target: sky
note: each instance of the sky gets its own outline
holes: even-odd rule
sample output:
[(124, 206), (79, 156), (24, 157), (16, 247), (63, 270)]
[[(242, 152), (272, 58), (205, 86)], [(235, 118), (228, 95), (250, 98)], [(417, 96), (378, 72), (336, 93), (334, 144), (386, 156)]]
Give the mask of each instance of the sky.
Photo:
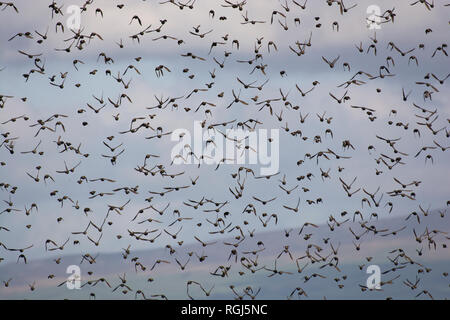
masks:
[[(115, 6), (121, 2), (95, 0), (81, 16), (83, 34), (97, 33), (103, 38), (92, 38), (83, 50), (72, 47), (69, 53), (55, 50), (67, 48), (73, 35), (66, 25), (70, 14), (65, 11), (70, 5), (83, 5), (82, 1), (57, 1), (64, 14), (52, 16), (48, 1), (15, 1), (19, 14), (9, 7), (0, 13), (0, 94), (11, 96), (0, 110), (0, 132), (16, 138), (12, 155), (3, 143), (0, 149), (0, 182), (18, 187), (14, 195), (6, 188), (0, 188), (0, 212), (10, 207), (6, 202), (12, 201), (17, 211), (0, 213), (0, 224), (11, 231), (0, 230), (0, 241), (10, 248), (34, 247), (26, 251), (26, 258), (31, 260), (92, 252), (99, 253), (116, 252), (131, 245), (134, 250), (161, 248), (177, 242), (196, 243), (194, 235), (205, 241), (216, 241), (238, 233), (209, 234), (216, 229), (209, 222), (229, 211), (227, 223), (258, 232), (280, 230), (280, 245), (283, 241), (283, 229), (299, 228), (306, 222), (325, 224), (331, 215), (338, 217), (343, 212), (361, 211), (366, 219), (375, 211), (379, 220), (405, 216), (418, 209), (445, 210), (449, 199), (450, 153), (436, 148), (417, 154), (423, 146), (449, 145), (447, 133), (450, 115), (448, 81), (443, 84), (425, 76), (432, 73), (442, 79), (450, 73), (448, 57), (441, 52), (432, 57), (436, 48), (448, 40), (448, 8), (438, 1), (432, 10), (403, 1), (358, 1), (356, 6), (341, 16), (338, 5), (329, 6), (325, 1), (308, 1), (306, 11), (289, 2), (290, 11), (286, 13), (289, 28), (285, 31), (278, 21), (285, 19), (276, 14), (272, 25), (270, 21), (273, 10), (284, 12), (279, 1), (247, 1), (244, 11), (223, 7), (224, 1), (196, 0), (193, 10), (155, 1), (128, 1), (121, 11)], [(125, 133), (134, 117), (146, 117), (134, 124), (148, 122), (153, 129), (161, 127), (165, 133), (184, 128), (193, 134), (195, 120), (211, 124), (237, 120), (226, 127), (235, 129), (238, 122), (255, 119), (262, 123), (256, 129), (279, 130), (279, 168), (279, 174), (268, 180), (241, 173), (240, 183), (246, 182), (242, 198), (236, 199), (227, 189), (238, 185), (232, 175), (240, 168), (240, 164), (210, 165), (172, 165), (171, 153), (176, 143), (168, 135), (158, 139), (144, 139), (156, 133), (151, 129), (142, 129), (135, 133)], [(395, 7), (395, 22), (383, 23), (377, 31), (367, 28), (367, 7), (377, 5), (382, 13)], [(109, 205), (120, 206), (130, 200), (121, 214), (110, 212), (103, 233), (91, 228), (89, 234), (93, 240), (103, 236), (98, 247), (84, 236), (71, 233), (84, 230), (90, 221), (100, 225), (105, 218)], [(401, 138), (394, 147), (407, 155), (391, 170), (375, 161), (380, 155), (399, 156), (376, 135), (390, 139)], [(143, 165), (146, 154), (159, 155), (147, 160), (148, 168), (162, 164), (168, 174), (185, 173), (172, 179), (158, 174), (145, 176), (134, 169)], [(361, 70), (375, 76), (382, 65), (387, 66), (392, 76), (371, 80), (365, 75), (357, 76), (364, 84), (338, 87)], [(445, 128), (434, 136), (425, 126), (419, 125), (421, 112), (413, 104), (438, 112), (432, 129)], [(220, 212), (202, 212), (202, 209), (217, 209), (210, 203), (196, 210), (182, 203), (204, 198), (227, 203)], [(415, 193), (415, 199), (389, 196), (387, 192), (401, 188), (394, 178), (406, 183), (419, 180), (421, 185), (405, 188)], [(129, 236), (128, 230), (156, 230), (162, 234), (154, 243), (139, 241)], [(29, 127), (41, 119), (47, 119), (54, 114), (68, 115), (51, 122), (50, 128), (59, 120), (66, 127), (42, 131), (35, 137), (40, 125)], [(40, 55), (46, 74), (32, 73), (26, 82), (23, 76), (36, 66), (33, 61), (17, 51)], [(125, 186), (139, 186), (138, 195), (121, 192), (90, 199), (90, 191), (107, 192)], [(256, 215), (245, 213), (248, 203), (255, 205), (258, 214), (277, 214), (278, 221), (263, 225)], [(285, 105), (283, 101), (272, 102), (273, 114), (250, 99), (258, 96), (258, 101), (281, 98), (280, 89), (295, 109)], [(306, 156), (329, 149), (350, 159), (310, 159)], [(366, 195), (362, 189), (373, 192), (379, 188), (376, 199), (383, 195), (379, 208), (362, 203)], [(297, 42), (305, 42), (311, 37), (311, 45), (300, 58), (288, 48)], [(256, 39), (262, 37), (262, 59), (250, 64), (237, 61), (253, 59)], [(85, 157), (57, 146), (58, 137), (90, 155)], [(105, 140), (111, 147), (123, 144), (116, 152), (123, 150), (115, 165), (102, 155), (113, 155), (105, 145)], [(152, 108), (158, 104), (155, 97), (182, 97), (164, 109)], [(44, 251), (47, 238), (60, 244), (70, 239), (63, 251)], [(148, 33), (137, 42), (129, 37), (151, 25), (150, 30), (158, 28), (165, 18), (161, 31)], [(0, 249), (3, 263), (17, 263), (18, 253)], [(423, 98), (423, 92), (430, 89), (417, 81), (431, 82), (436, 88), (431, 100)], [(349, 198), (339, 179), (349, 183), (356, 177), (352, 191), (361, 190)], [(149, 192), (187, 185), (191, 187), (160, 196)], [(113, 179), (117, 182), (77, 182), (81, 176)], [(268, 80), (263, 90), (244, 88), (236, 79), (259, 85)], [(149, 209), (132, 221), (138, 211), (151, 205), (159, 210), (168, 206), (164, 216)], [(97, 114), (86, 105), (102, 106), (93, 96), (104, 97), (106, 106)], [(367, 114), (351, 105), (372, 108), (377, 119), (370, 121)], [(120, 73), (126, 83), (131, 80), (128, 89), (107, 74), (106, 69), (114, 76)], [(132, 102), (124, 98), (118, 109), (106, 99), (114, 101), (125, 92)], [(211, 114), (204, 114), (205, 106), (194, 112), (202, 101), (212, 102)], [(186, 98), (191, 91), (213, 82), (212, 88)], [(329, 93), (341, 98), (346, 91), (352, 99), (339, 105)], [(32, 149), (39, 143), (44, 156), (20, 153)], [(249, 105), (237, 103), (227, 108), (233, 100), (232, 89)], [(213, 30), (203, 38), (188, 33), (200, 24), (201, 33)], [(173, 210), (179, 210), (182, 217), (193, 218), (168, 227), (177, 218)], [(66, 175), (55, 171), (80, 163), (73, 173)], [(403, 51), (416, 48), (405, 56), (389, 48), (390, 41)], [(66, 71), (64, 89), (51, 85), (49, 79), (54, 75), (59, 86)], [(36, 183), (27, 174), (35, 175), (37, 166), (41, 166), (40, 182)], [(261, 24), (241, 24), (247, 12), (249, 20), (264, 20)], [(158, 77), (154, 69), (164, 65), (171, 70)], [(285, 176), (287, 189), (297, 187), (290, 195), (279, 187)], [(321, 57), (332, 60), (339, 56), (336, 66), (331, 69)], [(222, 41), (227, 34), (229, 39), (209, 52), (212, 41)], [(282, 205), (294, 207), (300, 197), (299, 214), (286, 209)], [(185, 41), (180, 45), (173, 39), (154, 39), (165, 34)], [(161, 224), (137, 224), (148, 218), (159, 219)], [(37, 32), (44, 34), (48, 27), (48, 39), (39, 44)], [(8, 119), (25, 114), (29, 119), (5, 123)], [(176, 241), (162, 229), (176, 232), (183, 225)], [(213, 59), (224, 61), (224, 51), (230, 52), (222, 69)], [(277, 199), (264, 206), (253, 198)], [(39, 209), (26, 216), (25, 211), (34, 202)], [(261, 165), (245, 164), (259, 176)], [(266, 75), (253, 68), (260, 63), (266, 65)], [(366, 49), (376, 40), (377, 55)], [(30, 31), (34, 39), (22, 37), (9, 38)], [(187, 53), (202, 57), (205, 61), (181, 56)], [(355, 149), (344, 149), (342, 143), (349, 140)], [(42, 182), (44, 174), (50, 174), (55, 181)], [(101, 53), (113, 59), (113, 63), (105, 64)], [(64, 25), (64, 33), (54, 28), (58, 21)], [(296, 86), (304, 90), (315, 89), (303, 97)], [(405, 102), (402, 98), (402, 89), (411, 93)], [(131, 69), (124, 73), (128, 65), (135, 65), (140, 74)], [(329, 170), (329, 178), (322, 179), (320, 172)], [(62, 206), (57, 197), (70, 196)], [(392, 57), (396, 65), (387, 65), (386, 57)], [(311, 179), (296, 180), (309, 173), (313, 174)], [(295, 130), (301, 130), (302, 137), (290, 135)], [(432, 155), (433, 163), (424, 160), (427, 153)], [(72, 62), (76, 59), (83, 61), (75, 69)], [(278, 50), (266, 47), (273, 40)], [(138, 14), (143, 26), (131, 18)], [(355, 47), (361, 44), (365, 50), (361, 54)], [(331, 27), (335, 20), (339, 26), (338, 32)], [(96, 8), (102, 8), (103, 17), (95, 13)], [(344, 62), (350, 63), (350, 72), (342, 66)], [(324, 114), (331, 123), (318, 119)], [(302, 124), (299, 117), (307, 115), (307, 120)], [(190, 179), (199, 176), (194, 187)], [(83, 208), (90, 208), (91, 212), (85, 216)], [(239, 40), (239, 50), (231, 43)], [(320, 136), (321, 142), (314, 142), (314, 136)], [(49, 196), (53, 190), (58, 190), (57, 196)], [(307, 204), (320, 198), (322, 203)], [(408, 60), (414, 55), (419, 63)], [(420, 129), (420, 138), (412, 131)], [(394, 204), (391, 213), (387, 202)], [(397, 124), (408, 124), (408, 130)], [(331, 128), (333, 137), (325, 132)]]

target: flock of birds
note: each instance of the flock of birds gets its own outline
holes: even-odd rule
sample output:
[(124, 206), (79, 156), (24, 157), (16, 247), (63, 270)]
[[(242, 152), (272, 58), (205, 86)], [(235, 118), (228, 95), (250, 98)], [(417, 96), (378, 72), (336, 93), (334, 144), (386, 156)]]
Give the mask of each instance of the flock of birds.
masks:
[[(400, 75), (396, 72), (412, 70), (438, 59), (448, 59), (447, 43), (432, 46), (427, 40), (434, 30), (426, 26), (422, 37), (410, 41), (411, 47), (403, 47), (385, 35), (377, 38), (377, 29), (367, 31), (368, 39), (354, 39), (353, 53), (365, 61), (366, 68), (358, 70), (345, 54), (316, 54), (317, 68), (328, 68), (309, 83), (301, 83), (294, 77), (292, 65), (281, 66), (284, 60), (301, 62), (314, 49), (316, 32), (324, 29), (335, 37), (345, 36), (345, 27), (354, 23), (351, 14), (364, 8), (347, 0), (321, 0), (322, 10), (340, 16), (336, 22), (313, 16), (312, 24), (304, 22), (313, 1), (283, 0), (274, 3), (269, 16), (257, 16), (248, 10), (249, 0), (219, 0), (213, 4), (208, 1), (174, 0), (161, 1), (156, 5), (188, 15), (206, 17), (210, 24), (230, 23), (254, 30), (255, 38), (248, 43), (237, 34), (221, 34), (201, 25), (185, 26), (179, 34), (168, 32), (169, 26), (181, 23), (164, 16), (149, 22), (140, 11), (128, 17), (116, 39), (108, 39), (91, 25), (83, 26), (83, 16), (94, 15), (99, 24), (111, 13), (126, 11), (128, 4), (118, 1), (99, 7), (96, 0), (89, 0), (80, 5), (81, 27), (77, 30), (66, 27), (66, 5), (55, 0), (48, 4), (48, 26), (37, 30), (2, 30), (10, 36), (4, 46), (21, 45), (16, 57), (29, 71), (19, 76), (29, 89), (23, 97), (0, 91), (0, 190), (3, 198), (0, 210), (0, 269), (5, 263), (29, 264), (32, 250), (40, 256), (51, 253), (55, 263), (64, 265), (64, 250), (80, 250), (81, 263), (95, 264), (102, 256), (101, 249), (105, 242), (117, 241), (122, 247), (122, 258), (130, 263), (131, 272), (149, 275), (169, 264), (179, 266), (179, 272), (188, 274), (193, 263), (208, 263), (207, 249), (214, 251), (221, 242), (226, 248), (223, 265), (211, 267), (204, 280), (188, 280), (179, 287), (193, 300), (193, 286), (205, 298), (214, 296), (215, 286), (206, 284), (206, 279), (239, 277), (244, 285), (247, 274), (262, 274), (271, 277), (298, 273), (298, 283), (333, 278), (328, 274), (336, 273), (335, 283), (344, 291), (346, 276), (340, 271), (339, 239), (332, 238), (336, 230), (344, 230), (353, 243), (355, 254), (364, 251), (365, 238), (390, 237), (395, 248), (396, 237), (406, 234), (416, 253), (399, 247), (387, 252), (391, 278), (381, 282), (382, 289), (396, 281), (413, 290), (415, 296), (433, 297), (433, 293), (420, 278), (431, 271), (420, 258), (423, 249), (433, 251), (446, 249), (449, 200), (436, 204), (444, 230), (428, 229), (427, 219), (436, 213), (419, 201), (423, 183), (417, 171), (412, 179), (397, 173), (416, 160), (432, 168), (449, 150), (450, 119), (445, 111), (432, 106), (448, 89), (450, 75), (446, 61), (439, 72), (428, 72), (414, 80), (415, 88), (403, 88), (396, 98), (398, 107), (392, 107), (386, 122), (377, 105), (357, 103), (356, 92), (376, 82), (376, 94), (383, 94), (382, 86)], [(279, 148), (293, 149), (294, 158), (282, 159), (298, 168), (294, 172), (281, 169), (273, 175), (260, 176), (255, 166), (219, 164), (208, 168), (203, 165), (177, 166), (165, 159), (171, 151), (154, 152), (156, 144), (170, 146), (170, 118), (197, 117), (206, 132), (223, 134), (229, 127), (253, 131), (263, 127), (278, 128), (283, 136)], [(18, 113), (11, 103), (33, 103), (34, 87), (56, 96), (66, 90), (91, 90), (91, 99), (64, 108), (40, 118)], [(348, 208), (335, 208), (334, 213), (325, 215), (329, 237), (317, 239), (309, 209), (327, 202), (328, 194), (321, 194), (320, 185), (333, 184), (335, 191), (360, 207), (352, 213)], [(171, 298), (164, 293), (152, 293), (145, 282), (140, 288), (131, 287), (124, 273), (117, 281), (90, 273), (81, 286), (90, 288), (89, 297), (95, 298), (95, 286), (105, 285), (114, 292), (146, 299)], [(191, 82), (190, 87), (171, 85), (184, 94), (156, 93), (146, 96), (146, 105), (136, 105), (132, 91), (135, 79), (145, 75), (160, 85), (170, 76)], [(360, 120), (367, 127), (378, 125), (387, 131), (367, 138), (365, 146), (339, 134), (342, 111), (364, 114)], [(18, 224), (33, 216), (44, 221), (48, 219), (39, 202), (52, 204), (58, 220), (45, 232), (46, 241), (23, 244), (22, 234), (33, 230), (32, 223)], [(360, 154), (370, 154), (372, 161), (362, 164), (372, 179), (388, 176), (395, 186), (392, 190), (346, 174), (353, 170), (345, 164)], [(272, 253), (274, 263), (262, 264), (257, 258), (265, 253), (264, 230), (276, 230), (284, 218), (296, 222), (280, 232), (280, 250)], [(158, 58), (128, 56), (144, 46), (168, 46), (177, 64), (173, 66), (157, 62)], [(404, 226), (399, 229), (377, 227), (378, 218), (403, 212), (404, 202), (416, 207), (405, 216)], [(373, 21), (361, 21), (361, 28), (374, 23), (383, 28), (394, 28), (401, 13), (394, 7), (383, 12)], [(338, 76), (340, 81), (318, 100), (325, 110), (303, 107), (303, 99), (314, 97), (324, 82)], [(133, 255), (133, 246), (149, 248), (165, 247), (167, 254), (148, 264)], [(291, 44), (258, 32), (261, 24), (282, 33), (299, 29), (299, 39)], [(14, 199), (23, 191), (18, 181), (47, 194), (47, 198), (20, 204)], [(0, 3), (0, 14), (20, 19), (22, 12), (43, 3), (33, 3), (24, 8), (12, 1)], [(240, 291), (235, 284), (229, 286), (231, 297), (256, 299), (260, 292), (271, 288), (246, 286)], [(408, 5), (424, 15), (435, 10), (447, 10), (450, 5), (421, 0)], [(104, 114), (116, 134), (91, 136), (84, 134), (88, 128), (102, 123)], [(125, 161), (132, 136), (140, 145), (138, 159), (132, 154), (132, 167)], [(117, 57), (105, 50), (93, 56), (86, 53), (95, 45), (100, 46), (111, 40)], [(288, 298), (308, 297), (308, 292), (296, 283), (286, 289)], [(196, 191), (201, 183), (222, 185), (220, 194), (206, 194)], [(293, 252), (282, 241), (288, 239), (305, 243), (306, 252)], [(399, 279), (404, 267), (417, 268), (417, 279)], [(110, 172), (109, 177), (93, 176), (99, 160)], [(69, 216), (78, 222), (69, 233), (60, 232)], [(126, 171), (126, 179), (137, 179), (138, 184), (125, 185), (115, 177)], [(245, 139), (236, 142), (237, 152), (250, 152)], [(55, 152), (56, 167), (45, 165), (47, 154)], [(81, 75), (96, 85), (86, 89), (83, 83), (73, 80)], [(103, 96), (97, 88), (113, 88), (118, 95)], [(3, 74), (12, 68), (0, 63), (0, 82), (7, 81)], [(16, 279), (2, 279), (4, 292), (13, 286)], [(185, 251), (185, 246), (196, 242), (203, 251)], [(65, 285), (54, 274), (49, 274), (55, 287)], [(243, 74), (231, 77), (220, 87), (215, 83), (239, 71)], [(191, 41), (198, 44), (195, 53), (184, 49)], [(207, 156), (190, 150), (188, 154), (199, 160)], [(27, 285), (32, 292), (40, 288), (37, 281)], [(414, 145), (402, 146), (402, 139), (413, 139)], [(63, 69), (49, 73), (51, 62)], [(18, 168), (19, 159), (26, 159), (28, 167)], [(51, 39), (63, 36), (56, 48)], [(176, 203), (169, 198), (174, 194), (183, 200)], [(142, 65), (145, 60), (154, 67), (151, 71)], [(380, 65), (371, 62), (380, 57), (385, 61)], [(156, 189), (155, 179), (162, 181), (162, 188)], [(266, 62), (282, 54), (281, 59), (273, 63)], [(125, 68), (115, 67), (120, 61), (127, 63)], [(374, 290), (361, 283), (361, 291)], [(25, 137), (23, 127), (34, 132)], [(348, 226), (357, 221), (360, 230)], [(127, 59), (120, 51), (129, 49)], [(27, 199), (33, 199), (33, 194), (22, 194)], [(128, 221), (117, 226), (118, 218)], [(320, 269), (309, 274), (313, 265)], [(69, 185), (74, 195), (65, 192)], [(243, 56), (244, 47), (252, 49)], [(215, 144), (212, 137), (205, 145)], [(179, 70), (179, 61), (187, 66)], [(141, 0), (143, 11), (148, 3)], [(412, 117), (413, 123), (401, 118)], [(283, 80), (285, 87), (276, 87)]]

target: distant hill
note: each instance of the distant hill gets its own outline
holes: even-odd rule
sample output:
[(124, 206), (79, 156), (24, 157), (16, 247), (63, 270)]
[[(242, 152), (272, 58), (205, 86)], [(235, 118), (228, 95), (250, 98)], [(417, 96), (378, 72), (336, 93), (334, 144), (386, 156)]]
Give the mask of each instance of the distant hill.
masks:
[[(8, 263), (0, 267), (0, 280), (12, 279), (9, 287), (0, 286), (0, 299), (88, 299), (91, 292), (101, 299), (135, 298), (135, 290), (142, 290), (148, 298), (153, 294), (164, 293), (168, 298), (187, 299), (186, 283), (189, 279), (198, 281), (208, 288), (215, 286), (210, 297), (218, 299), (231, 299), (236, 297), (229, 287), (232, 283), (239, 289), (250, 285), (254, 288), (265, 287), (257, 297), (270, 299), (288, 296), (295, 287), (300, 287), (308, 293), (308, 297), (319, 299), (325, 297), (330, 299), (363, 298), (384, 298), (388, 296), (411, 298), (421, 291), (413, 291), (401, 283), (407, 278), (414, 281), (416, 274), (421, 278), (421, 286), (434, 293), (437, 298), (445, 298), (450, 295), (449, 278), (442, 276), (449, 271), (450, 253), (446, 234), (437, 233), (433, 238), (437, 245), (429, 248), (426, 239), (419, 244), (414, 239), (413, 229), (420, 235), (426, 228), (430, 231), (450, 232), (449, 219), (442, 219), (436, 212), (426, 217), (421, 216), (421, 224), (412, 216), (406, 221), (405, 217), (368, 221), (367, 226), (375, 225), (376, 230), (387, 229), (391, 232), (406, 227), (395, 235), (380, 236), (389, 232), (368, 232), (358, 241), (350, 234), (349, 227), (359, 236), (365, 229), (357, 222), (349, 221), (331, 231), (328, 225), (304, 227), (301, 236), (297, 227), (286, 236), (284, 230), (255, 234), (253, 239), (248, 236), (242, 244), (237, 247), (223, 243), (237, 243), (237, 239), (227, 238), (221, 243), (204, 247), (199, 244), (184, 245), (171, 254), (169, 248), (148, 250), (132, 251), (125, 260), (121, 252), (113, 253), (100, 253), (92, 264), (82, 260), (81, 256), (62, 256), (59, 265), (51, 259), (34, 260), (27, 263)], [(340, 272), (321, 261), (308, 265), (300, 274), (294, 261), (285, 253), (278, 260), (277, 269), (293, 273), (268, 277), (273, 273), (264, 269), (252, 272), (242, 266), (240, 259), (244, 257), (255, 259), (258, 255), (258, 268), (265, 267), (273, 270), (274, 261), (283, 250), (285, 245), (289, 245), (289, 251), (294, 258), (305, 256), (308, 244), (321, 246), (320, 255), (324, 258), (332, 254), (330, 243), (338, 250)], [(378, 264), (383, 272), (395, 266), (386, 257), (395, 257), (396, 253), (388, 254), (399, 247), (418, 264), (404, 263), (399, 259), (402, 270), (389, 272), (382, 276), (382, 281), (401, 275), (392, 286), (386, 285), (381, 292), (361, 292), (359, 285), (365, 285), (367, 265)], [(83, 287), (79, 290), (68, 290), (65, 285), (58, 287), (68, 276), (65, 269), (70, 265), (78, 265), (81, 269)], [(120, 282), (118, 275), (127, 274), (127, 283), (133, 291), (123, 292), (122, 288), (112, 291)], [(230, 268), (226, 277), (210, 275), (221, 265)], [(107, 280), (112, 288), (101, 282), (94, 286), (85, 283), (102, 277)], [(207, 298), (198, 288), (192, 287), (191, 295), (201, 298)], [(136, 257), (147, 270), (143, 271), (130, 260)], [(176, 262), (175, 257), (183, 264), (190, 260), (183, 272)], [(313, 277), (305, 282), (305, 276), (311, 276), (315, 272), (328, 278)], [(234, 248), (238, 251), (238, 259), (229, 255)], [(308, 258), (298, 261), (301, 267), (308, 263)], [(157, 264), (152, 268), (158, 258), (170, 262)], [(265, 248), (256, 255), (247, 252)], [(33, 283), (39, 290), (31, 291), (29, 285)], [(360, 244), (360, 251), (355, 250), (355, 244)], [(311, 246), (308, 251), (319, 253)], [(204, 261), (200, 262), (198, 256), (204, 256)], [(257, 241), (262, 241), (264, 245), (257, 246)], [(54, 275), (54, 279), (48, 279), (49, 274)], [(323, 241), (329, 237), (328, 244)], [(416, 249), (422, 252), (420, 257)], [(344, 284), (340, 290), (338, 284)], [(313, 234), (306, 240), (308, 234)], [(418, 274), (420, 268), (423, 272)]]

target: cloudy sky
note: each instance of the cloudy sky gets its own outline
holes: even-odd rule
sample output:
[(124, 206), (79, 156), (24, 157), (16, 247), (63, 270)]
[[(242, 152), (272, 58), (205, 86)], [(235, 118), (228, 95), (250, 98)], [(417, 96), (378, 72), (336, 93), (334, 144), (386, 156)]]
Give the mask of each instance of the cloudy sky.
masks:
[[(306, 11), (289, 1), (289, 12), (282, 8), (283, 2), (249, 0), (242, 11), (223, 6), (225, 1), (196, 0), (193, 9), (150, 1), (128, 1), (121, 10), (117, 6), (121, 1), (95, 0), (81, 16), (82, 34), (98, 33), (102, 38), (87, 39), (82, 51), (73, 44), (69, 52), (57, 50), (69, 48), (73, 34), (66, 25), (70, 15), (66, 10), (71, 5), (83, 6), (83, 1), (57, 1), (64, 15), (52, 13), (48, 1), (15, 1), (19, 14), (9, 7), (1, 12), (0, 95), (9, 96), (0, 112), (0, 123), (21, 115), (29, 117), (0, 125), (0, 133), (13, 137), (14, 155), (7, 148), (9, 141), (0, 147), (0, 182), (18, 187), (13, 195), (10, 187), (1, 189), (0, 211), (9, 208), (21, 210), (0, 213), (0, 224), (11, 231), (0, 230), (0, 241), (10, 248), (33, 247), (25, 252), (28, 259), (92, 252), (115, 252), (131, 244), (133, 249), (145, 249), (176, 245), (176, 241), (195, 242), (194, 235), (204, 240), (216, 240), (238, 234), (209, 234), (217, 228), (209, 223), (229, 211), (226, 222), (259, 232), (301, 227), (305, 222), (324, 224), (331, 214), (338, 218), (344, 210), (351, 216), (359, 209), (367, 219), (375, 211), (380, 219), (392, 216), (406, 216), (420, 207), (444, 210), (449, 199), (450, 153), (435, 148), (414, 156), (423, 146), (449, 145), (447, 136), (450, 114), (448, 80), (443, 84), (426, 75), (432, 73), (442, 80), (450, 73), (448, 58), (441, 50), (432, 57), (434, 50), (448, 40), (448, 8), (439, 0), (432, 10), (403, 1), (358, 1), (356, 6), (341, 16), (337, 4), (330, 6), (324, 1), (308, 1)], [(268, 181), (241, 173), (240, 184), (245, 180), (243, 196), (237, 200), (227, 189), (239, 186), (232, 176), (242, 165), (201, 165), (171, 165), (171, 150), (176, 144), (169, 136), (145, 140), (157, 132), (143, 128), (136, 133), (120, 133), (129, 129), (131, 119), (143, 116), (133, 126), (148, 122), (153, 129), (161, 127), (165, 133), (184, 128), (193, 133), (195, 120), (212, 124), (236, 120), (226, 128), (236, 128), (237, 123), (252, 119), (262, 122), (256, 129), (279, 129), (280, 142), (272, 151), (279, 150), (279, 174)], [(367, 28), (367, 7), (377, 5), (382, 13), (395, 7), (395, 22), (382, 23), (377, 31)], [(102, 234), (91, 227), (89, 234), (92, 239), (103, 238), (96, 248), (85, 236), (71, 233), (84, 230), (90, 221), (100, 225), (105, 218), (109, 205), (120, 206), (130, 200), (121, 215), (111, 211)], [(402, 138), (394, 144), (396, 149), (406, 154), (392, 170), (376, 161), (382, 154), (396, 158), (398, 154), (376, 135), (391, 139)], [(147, 169), (162, 164), (168, 174), (185, 173), (173, 179), (159, 174), (146, 176), (133, 169), (143, 165), (146, 154), (159, 155), (147, 160)], [(127, 230), (157, 229), (163, 234), (152, 244), (129, 237)], [(199, 201), (203, 197), (228, 204), (218, 213), (201, 211), (217, 207), (210, 203), (197, 210), (182, 204), (190, 199)], [(405, 183), (421, 181), (420, 185), (405, 188), (415, 193), (415, 201), (405, 197), (390, 197), (387, 192), (402, 189), (393, 177)], [(382, 65), (388, 68), (391, 76), (371, 80), (365, 74), (356, 76), (363, 84), (337, 87), (361, 71), (377, 76)], [(415, 115), (427, 116), (412, 104), (437, 112), (429, 120), (438, 116), (432, 126), (434, 130), (445, 128), (435, 135), (425, 126), (416, 123), (426, 121)], [(257, 215), (277, 213), (277, 224), (272, 220), (265, 228), (256, 215), (246, 213), (244, 209), (250, 202), (256, 207)], [(90, 192), (105, 193), (124, 186), (139, 186), (138, 194), (120, 192), (90, 199)], [(362, 199), (368, 197), (361, 188), (373, 192), (379, 188), (376, 199), (383, 195), (379, 207), (362, 205)], [(45, 73), (31, 73), (27, 81), (23, 75), (36, 68), (34, 61), (18, 51), (39, 55)], [(40, 119), (45, 120), (54, 114), (68, 115), (47, 124), (55, 131), (44, 130), (35, 135), (41, 125), (30, 127)], [(69, 239), (64, 251), (45, 252), (44, 245), (48, 238), (60, 244)], [(307, 157), (329, 149), (350, 159), (312, 158)], [(115, 165), (101, 155), (113, 155), (103, 141), (114, 147), (123, 143), (115, 152), (123, 151)], [(55, 144), (59, 137), (90, 156), (85, 157)], [(280, 88), (292, 107), (281, 101), (271, 102), (272, 114), (259, 101), (281, 98)], [(311, 38), (311, 44), (300, 57), (289, 49)], [(263, 38), (260, 50), (262, 58), (251, 64), (237, 61), (254, 59), (257, 38)], [(159, 105), (155, 97), (181, 98), (163, 108), (146, 109)], [(0, 249), (0, 257), (15, 264), (19, 253)], [(349, 198), (338, 178), (350, 183), (356, 177), (351, 191), (362, 190)], [(191, 187), (159, 196), (148, 192), (187, 185)], [(150, 208), (132, 221), (138, 211), (151, 205), (160, 210), (168, 205), (168, 209), (162, 217)], [(154, 31), (139, 37), (139, 42), (129, 37), (147, 28), (157, 30), (164, 19), (160, 32)], [(90, 179), (106, 177), (116, 182), (77, 182), (82, 175)], [(263, 90), (243, 87), (236, 79), (258, 86), (268, 80)], [(93, 96), (104, 98), (105, 107), (97, 114), (87, 106), (102, 107)], [(186, 98), (191, 91), (213, 82), (212, 88)], [(82, 161), (73, 174), (59, 174), (66, 162), (69, 169)], [(123, 92), (129, 97), (117, 109), (107, 99), (116, 102)], [(168, 227), (177, 217), (174, 210), (191, 219)], [(232, 89), (249, 105), (237, 103), (226, 109), (234, 99)], [(205, 114), (206, 106), (194, 112), (202, 101), (213, 103), (210, 114)], [(43, 156), (20, 153), (32, 150), (39, 142)], [(339, 105), (330, 95), (339, 97), (346, 93), (351, 99)], [(374, 109), (372, 122), (366, 113), (351, 105)], [(279, 186), (284, 175), (287, 189), (298, 187), (288, 195)], [(163, 229), (176, 232), (182, 224), (183, 228), (175, 241)], [(164, 65), (171, 70), (158, 77), (154, 69)], [(319, 83), (304, 98), (297, 89), (296, 84), (304, 91), (311, 89), (315, 80)], [(331, 60), (339, 56), (335, 68), (330, 68), (321, 57)], [(285, 209), (283, 204), (294, 208), (300, 196), (299, 214)], [(137, 224), (148, 218), (159, 219), (161, 224)], [(252, 198), (278, 199), (264, 206)], [(36, 175), (36, 166), (41, 166), (39, 183), (26, 174)], [(202, 38), (191, 34), (198, 25), (202, 34), (213, 30)], [(128, 88), (107, 74), (108, 69), (113, 76), (121, 75)], [(40, 211), (24, 214), (32, 203), (36, 203)], [(65, 72), (64, 89), (51, 85), (50, 77), (55, 76), (54, 84), (60, 85)], [(243, 24), (245, 16), (265, 23)], [(48, 38), (40, 44), (37, 32), (44, 34), (48, 28)], [(390, 42), (404, 52), (415, 49), (404, 56), (389, 46)], [(18, 36), (10, 40), (15, 34), (31, 32), (33, 39)], [(260, 165), (245, 165), (260, 176)], [(154, 40), (165, 35), (184, 40), (181, 45), (171, 38)], [(421, 81), (431, 82), (437, 90), (415, 83)], [(265, 74), (253, 68), (258, 64), (266, 65)], [(342, 143), (349, 140), (355, 149), (344, 149)], [(423, 98), (424, 90), (432, 91), (432, 100)], [(181, 56), (188, 53), (201, 57), (204, 61)], [(113, 59), (113, 63), (105, 64), (101, 53)], [(405, 102), (402, 98), (402, 89), (411, 93)], [(44, 174), (50, 174), (55, 180), (43, 182)], [(285, 18), (278, 14), (271, 19), (273, 10), (284, 12)], [(62, 206), (57, 197), (70, 196)], [(290, 134), (298, 129), (306, 139)], [(309, 173), (313, 174), (311, 179), (296, 180)], [(321, 178), (321, 170), (329, 172), (329, 178)], [(140, 74), (130, 68), (124, 73), (128, 65), (135, 65)], [(319, 121), (324, 112), (330, 123)], [(224, 42), (210, 51), (212, 42)], [(83, 61), (76, 68), (72, 64), (75, 59)], [(323, 203), (307, 204), (320, 197)], [(279, 50), (267, 47), (271, 40)], [(339, 31), (333, 30), (333, 21), (339, 25)], [(299, 118), (307, 114), (308, 118), (302, 124)], [(66, 128), (54, 127), (60, 120)], [(64, 26), (64, 32), (55, 25), (59, 22)], [(225, 63), (222, 69), (213, 59)], [(190, 179), (199, 176), (194, 187)], [(385, 60), (392, 56), (395, 66)], [(287, 22), (288, 31), (278, 22)], [(361, 44), (364, 50), (361, 54), (356, 47)], [(384, 205), (393, 203), (392, 212)], [(314, 136), (320, 136), (321, 142), (314, 142)], [(376, 45), (377, 54), (368, 47)], [(350, 72), (343, 65), (346, 61), (350, 66)], [(425, 162), (427, 153), (434, 158)], [(103, 17), (95, 11), (101, 7)], [(280, 231), (280, 248), (284, 240)], [(407, 130), (396, 123), (407, 124)], [(83, 208), (91, 208), (86, 216)], [(133, 18), (136, 14), (143, 25)], [(412, 131), (418, 128), (420, 137)], [(231, 53), (224, 59), (224, 51)]]

